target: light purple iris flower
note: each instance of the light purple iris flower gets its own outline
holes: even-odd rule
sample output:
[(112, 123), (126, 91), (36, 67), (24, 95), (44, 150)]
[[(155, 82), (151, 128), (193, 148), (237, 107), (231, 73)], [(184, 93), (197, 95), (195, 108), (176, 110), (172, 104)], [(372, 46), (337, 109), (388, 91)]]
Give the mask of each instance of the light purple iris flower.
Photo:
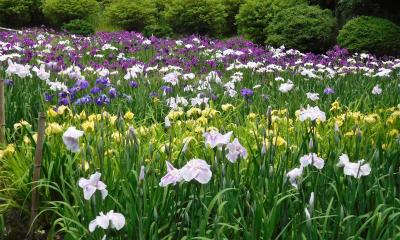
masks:
[(233, 132), (232, 131), (225, 134), (224, 135), (220, 133), (213, 130), (214, 131), (204, 133), (205, 141), (205, 145), (213, 149), (213, 148), (217, 147), (221, 150), (223, 146), (229, 143)]
[(208, 165), (206, 161), (199, 159), (193, 159), (186, 163), (186, 164), (180, 171), (180, 173), (184, 180), (188, 182), (194, 179), (200, 183), (205, 184), (209, 182), (212, 176), (212, 173), (210, 169), (210, 165)]
[(328, 87), (324, 89), (323, 93), (326, 95), (334, 94), (335, 92), (335, 90), (329, 87)]
[(305, 155), (300, 158), (300, 162), (302, 167), (305, 167), (309, 165), (314, 165), (317, 169), (321, 169), (323, 168), (325, 163), (323, 159), (317, 156), (318, 155), (314, 153), (310, 153), (307, 155)]
[(302, 166), (299, 168), (295, 168), (288, 172), (287, 175), (288, 178), (292, 186), (298, 189), (298, 178), (300, 178), (303, 172), (303, 168)]
[(79, 138), (83, 136), (84, 132), (76, 129), (75, 127), (69, 127), (66, 132), (65, 131), (62, 137), (63, 141), (69, 151), (76, 153), (79, 152)]
[(232, 143), (228, 143), (227, 146), (228, 151), (229, 151), (226, 156), (229, 161), (233, 163), (235, 163), (239, 157), (246, 158), (247, 156), (247, 152), (245, 148), (240, 144), (237, 138), (236, 137)]
[(95, 231), (96, 228), (99, 227), (105, 230), (110, 228), (118, 230), (122, 229), (125, 225), (126, 221), (124, 216), (120, 213), (115, 213), (112, 210), (105, 214), (101, 211), (99, 216), (98, 216), (93, 220), (89, 223), (89, 231), (91, 232)]
[(162, 176), (160, 183), (158, 184), (162, 187), (164, 187), (170, 185), (170, 184), (175, 185), (183, 180), (180, 170), (175, 168), (170, 162), (166, 161), (167, 169), (167, 173), (163, 178)]
[(95, 173), (91, 175), (89, 179), (81, 178), (78, 183), (79, 186), (83, 189), (84, 193), (84, 199), (89, 200), (95, 192), (96, 190), (100, 190), (103, 200), (108, 194), (108, 192), (106, 188), (107, 187), (101, 180), (100, 182), (101, 173), (95, 172)]

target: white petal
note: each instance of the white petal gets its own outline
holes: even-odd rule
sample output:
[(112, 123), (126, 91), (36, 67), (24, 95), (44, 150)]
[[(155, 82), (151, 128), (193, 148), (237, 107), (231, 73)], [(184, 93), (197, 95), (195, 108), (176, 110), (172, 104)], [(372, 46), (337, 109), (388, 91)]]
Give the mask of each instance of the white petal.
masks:
[(101, 173), (97, 172), (96, 172), (90, 176), (89, 180), (92, 185), (93, 185), (97, 184), (100, 179), (101, 175)]
[(207, 184), (210, 180), (212, 176), (212, 172), (209, 170), (205, 171), (203, 171), (199, 173), (195, 179), (196, 180), (200, 183), (203, 184)]
[(80, 178), (78, 182), (79, 187), (83, 188), (87, 185), (89, 181), (88, 180), (84, 178)]
[(107, 186), (101, 181), (98, 181), (96, 185), (96, 187), (98, 190), (102, 190), (106, 189)]
[(322, 169), (324, 166), (324, 160), (318, 157), (317, 157), (313, 159), (314, 163), (312, 164), (318, 169)]
[(192, 168), (185, 165), (181, 170), (181, 175), (185, 181), (189, 182), (190, 181), (196, 177), (198, 173), (197, 171), (196, 171)]
[(97, 225), (104, 229), (108, 229), (110, 222), (110, 220), (108, 216), (106, 215), (99, 215), (101, 216), (97, 216), (96, 219)]
[(113, 227), (117, 230), (119, 230), (123, 228), (125, 224), (125, 217), (120, 213), (116, 213), (110, 212), (112, 213), (108, 213), (109, 218), (111, 221), (112, 227)]
[(371, 168), (369, 164), (365, 164), (361, 166), (360, 173), (361, 174), (364, 176), (366, 176), (370, 174), (371, 170)]
[(95, 193), (96, 189), (95, 187), (91, 185), (88, 185), (84, 187), (84, 199), (89, 200), (94, 193)]
[(108, 195), (108, 190), (104, 189), (102, 190), (101, 191), (102, 199), (104, 200)]
[(89, 224), (89, 231), (92, 232), (94, 231), (97, 226), (97, 222), (95, 218), (94, 220), (92, 220)]

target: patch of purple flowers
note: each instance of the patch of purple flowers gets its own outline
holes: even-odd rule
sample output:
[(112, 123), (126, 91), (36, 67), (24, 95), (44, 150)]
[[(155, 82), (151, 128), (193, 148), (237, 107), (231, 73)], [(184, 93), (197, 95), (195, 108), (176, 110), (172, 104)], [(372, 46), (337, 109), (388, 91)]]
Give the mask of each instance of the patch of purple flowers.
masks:
[(243, 88), (242, 90), (241, 88), (241, 94), (243, 97), (248, 98), (252, 97), (254, 93), (253, 90), (247, 88)]

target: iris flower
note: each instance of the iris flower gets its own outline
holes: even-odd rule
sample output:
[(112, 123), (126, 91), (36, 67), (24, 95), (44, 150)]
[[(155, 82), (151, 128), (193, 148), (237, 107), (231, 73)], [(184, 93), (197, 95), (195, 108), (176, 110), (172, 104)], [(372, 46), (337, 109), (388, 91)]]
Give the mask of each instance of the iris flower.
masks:
[(303, 109), (300, 111), (300, 115), (299, 117), (300, 121), (305, 121), (308, 119), (312, 121), (313, 121), (319, 120), (323, 122), (327, 119), (326, 118), (325, 112), (321, 111), (316, 105), (316, 107), (312, 107), (308, 106), (307, 109)]
[(170, 162), (166, 161), (167, 169), (167, 173), (163, 178), (162, 176), (160, 183), (158, 184), (162, 187), (164, 187), (170, 185), (170, 184), (175, 185), (183, 180), (180, 170), (175, 168)]
[(79, 138), (83, 136), (84, 132), (76, 129), (75, 127), (69, 127), (66, 132), (65, 131), (62, 137), (63, 141), (67, 148), (69, 150), (75, 153), (78, 152), (79, 152)]
[(210, 169), (210, 165), (207, 164), (204, 160), (198, 159), (191, 159), (180, 171), (180, 173), (183, 179), (188, 182), (194, 179), (195, 180), (202, 184), (205, 184), (209, 182), (212, 176), (212, 173)]
[(108, 192), (106, 188), (107, 187), (101, 180), (100, 182), (101, 173), (95, 172), (95, 173), (91, 175), (89, 179), (81, 178), (78, 183), (79, 186), (83, 189), (84, 193), (84, 199), (89, 200), (95, 192), (96, 190), (100, 190), (103, 199), (105, 199), (108, 194)]
[(93, 220), (89, 223), (89, 231), (92, 232), (98, 227), (100, 227), (106, 230), (106, 229), (111, 228), (118, 230), (122, 229), (124, 226), (126, 221), (124, 216), (120, 213), (114, 213), (111, 209), (105, 216), (103, 212), (100, 212), (100, 215), (98, 216)]
[(214, 131), (204, 133), (203, 135), (205, 138), (205, 145), (213, 149), (213, 148), (217, 147), (220, 149), (222, 149), (222, 147), (229, 143), (233, 132), (232, 131), (225, 134), (222, 134), (213, 130)]
[(313, 165), (318, 169), (322, 169), (324, 166), (324, 160), (321, 158), (317, 156), (318, 155), (314, 153), (310, 153), (310, 154), (302, 156), (300, 159), (301, 166), (304, 167), (308, 166), (309, 165)]
[(295, 168), (290, 171), (287, 173), (287, 177), (288, 177), (291, 184), (291, 185), (297, 189), (298, 189), (298, 177), (299, 179), (303, 172), (303, 168), (302, 166), (299, 168)]
[(239, 157), (246, 158), (248, 154), (247, 153), (246, 149), (241, 145), (237, 138), (235, 138), (233, 142), (227, 144), (228, 153), (226, 156), (229, 161), (233, 163), (235, 163)]
[(364, 163), (364, 159), (357, 161), (357, 163), (350, 162), (347, 154), (342, 154), (339, 158), (339, 163), (336, 165), (339, 167), (343, 167), (344, 169), (344, 174), (350, 176), (352, 176), (356, 178), (360, 178), (363, 176), (367, 176), (369, 175), (371, 171), (371, 167), (368, 163)]

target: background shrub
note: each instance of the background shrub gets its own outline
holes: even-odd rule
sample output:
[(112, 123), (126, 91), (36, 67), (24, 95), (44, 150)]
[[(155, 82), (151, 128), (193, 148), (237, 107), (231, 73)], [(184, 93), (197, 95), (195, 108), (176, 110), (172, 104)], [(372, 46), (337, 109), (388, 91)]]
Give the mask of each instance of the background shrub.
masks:
[(50, 22), (56, 26), (62, 26), (63, 24), (75, 19), (87, 19), (91, 17), (96, 15), (99, 11), (100, 7), (99, 3), (95, 0), (44, 0), (43, 7), (43, 12), (46, 17), (50, 20)]
[(166, 6), (165, 14), (165, 18), (167, 22), (176, 33), (181, 34), (198, 34), (216, 36), (223, 34), (226, 30), (226, 13), (225, 8), (221, 0), (174, 0)]
[(223, 4), (224, 4), (227, 15), (226, 20), (227, 27), (226, 31), (229, 35), (233, 35), (237, 33), (236, 19), (235, 18), (236, 16), (239, 12), (240, 6), (246, 1), (244, 0), (222, 0)]
[(43, 16), (40, 10), (41, 0), (0, 0), (0, 24), (10, 27), (16, 27), (29, 26), (43, 23)]
[(74, 19), (67, 23), (63, 24), (62, 29), (70, 33), (80, 35), (87, 36), (94, 33), (95, 32), (94, 29), (93, 25), (89, 22), (85, 20), (79, 19)]
[(380, 18), (367, 16), (360, 16), (362, 17), (355, 18), (346, 23), (344, 27), (340, 31), (337, 40), (339, 44), (352, 52), (370, 52), (379, 55), (400, 54), (400, 27), (392, 22), (388, 20)]
[(157, 24), (152, 24), (145, 27), (143, 31), (143, 34), (147, 36), (149, 36), (153, 35), (159, 37), (169, 37), (173, 35), (173, 30), (165, 23), (155, 23)]
[(295, 48), (302, 51), (307, 51), (322, 52), (329, 48), (334, 42), (334, 36), (336, 23), (330, 10), (322, 10), (317, 6), (299, 5), (281, 11), (274, 16), (266, 31), (267, 35), (266, 44), (277, 46), (284, 45), (289, 48)]
[(166, 6), (172, 2), (172, 0), (152, 0), (152, 1), (155, 5), (157, 13), (156, 16), (156, 22), (145, 27), (143, 33), (148, 36), (153, 35), (160, 37), (169, 37), (173, 35), (173, 31), (172, 29), (167, 23), (165, 19), (164, 14), (166, 7)]
[(306, 4), (308, 0), (262, 0), (264, 1), (256, 0), (248, 0), (240, 6), (239, 12), (236, 18), (236, 23), (239, 34), (244, 36), (245, 38), (253, 41), (257, 43), (264, 43), (266, 36), (265, 30), (271, 21), (274, 15), (283, 9), (284, 9), (301, 4)]
[(143, 31), (146, 26), (152, 25), (156, 23), (157, 15), (157, 11), (155, 3), (153, 1), (145, 0), (116, 0), (110, 5), (106, 8), (105, 14), (111, 23), (126, 30)]

